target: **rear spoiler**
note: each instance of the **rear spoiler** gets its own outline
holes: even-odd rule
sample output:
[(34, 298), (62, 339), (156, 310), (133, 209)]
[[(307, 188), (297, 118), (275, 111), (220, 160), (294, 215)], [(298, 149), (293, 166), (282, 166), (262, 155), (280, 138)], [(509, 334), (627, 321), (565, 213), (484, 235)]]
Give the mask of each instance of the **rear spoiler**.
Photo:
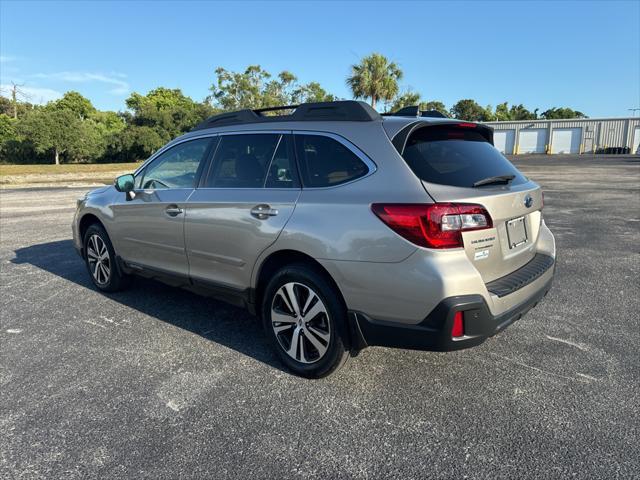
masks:
[(392, 116), (415, 117), (445, 118), (449, 118), (442, 113), (436, 110), (420, 110), (419, 106), (411, 106), (405, 107), (395, 112), (382, 114), (382, 116)]
[(393, 137), (392, 142), (397, 151), (402, 155), (408, 139), (410, 135), (420, 128), (443, 126), (449, 126), (455, 128), (465, 128), (474, 129), (484, 137), (485, 137), (490, 144), (494, 146), (493, 135), (493, 129), (489, 126), (472, 122), (457, 121), (437, 122), (418, 121), (409, 124), (401, 130)]

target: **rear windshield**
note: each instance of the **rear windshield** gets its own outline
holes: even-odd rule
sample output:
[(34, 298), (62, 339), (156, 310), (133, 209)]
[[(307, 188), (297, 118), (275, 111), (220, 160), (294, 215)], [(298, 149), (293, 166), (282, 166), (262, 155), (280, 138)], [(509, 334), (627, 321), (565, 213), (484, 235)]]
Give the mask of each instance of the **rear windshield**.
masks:
[(403, 155), (405, 160), (415, 174), (422, 180), (432, 183), (463, 187), (472, 187), (474, 183), (489, 177), (507, 175), (516, 175), (510, 185), (524, 183), (526, 179), (477, 129), (443, 125), (423, 127), (413, 132), (407, 141)]

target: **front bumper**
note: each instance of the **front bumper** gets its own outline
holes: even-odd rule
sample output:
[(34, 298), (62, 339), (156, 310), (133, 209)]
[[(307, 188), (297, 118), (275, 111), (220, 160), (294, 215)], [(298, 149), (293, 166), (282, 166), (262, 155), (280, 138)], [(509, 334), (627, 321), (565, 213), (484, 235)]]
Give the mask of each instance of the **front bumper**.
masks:
[[(368, 346), (382, 346), (407, 349), (441, 351), (450, 351), (472, 347), (480, 344), (522, 317), (546, 296), (551, 287), (555, 265), (555, 259), (543, 271), (538, 273), (537, 279), (551, 268), (551, 276), (538, 288), (525, 299), (508, 310), (498, 315), (493, 315), (482, 295), (465, 295), (449, 297), (441, 301), (422, 322), (415, 324), (407, 324), (375, 320), (361, 312), (355, 311), (349, 312), (350, 329), (353, 349), (358, 350)], [(455, 339), (451, 337), (454, 315), (458, 311), (464, 312), (464, 336)], [(531, 278), (528, 282), (520, 284), (521, 288), (531, 284), (536, 278)], [(523, 272), (519, 272), (514, 276), (521, 280)]]

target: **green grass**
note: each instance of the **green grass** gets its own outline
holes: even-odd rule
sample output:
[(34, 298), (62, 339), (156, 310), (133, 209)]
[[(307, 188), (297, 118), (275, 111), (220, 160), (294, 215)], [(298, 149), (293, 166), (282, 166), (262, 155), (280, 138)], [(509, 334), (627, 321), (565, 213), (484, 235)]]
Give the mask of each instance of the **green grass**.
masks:
[(128, 171), (133, 172), (141, 163), (114, 163), (112, 164), (66, 164), (58, 165), (46, 164), (16, 165), (0, 164), (0, 176), (7, 176), (30, 175), (37, 174), (50, 175), (76, 173), (96, 173)]

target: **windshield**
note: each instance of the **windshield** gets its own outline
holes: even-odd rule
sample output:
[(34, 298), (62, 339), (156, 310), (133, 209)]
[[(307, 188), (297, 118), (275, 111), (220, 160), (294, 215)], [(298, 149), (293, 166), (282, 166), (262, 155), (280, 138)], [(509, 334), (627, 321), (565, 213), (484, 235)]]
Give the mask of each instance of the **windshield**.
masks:
[(475, 183), (490, 177), (510, 175), (515, 176), (509, 183), (515, 185), (526, 182), (526, 178), (492, 145), (487, 140), (480, 132), (473, 128), (444, 125), (436, 125), (421, 128), (412, 133), (408, 139), (403, 154), (404, 159), (415, 174), (422, 180), (432, 183), (463, 187), (472, 187)]

